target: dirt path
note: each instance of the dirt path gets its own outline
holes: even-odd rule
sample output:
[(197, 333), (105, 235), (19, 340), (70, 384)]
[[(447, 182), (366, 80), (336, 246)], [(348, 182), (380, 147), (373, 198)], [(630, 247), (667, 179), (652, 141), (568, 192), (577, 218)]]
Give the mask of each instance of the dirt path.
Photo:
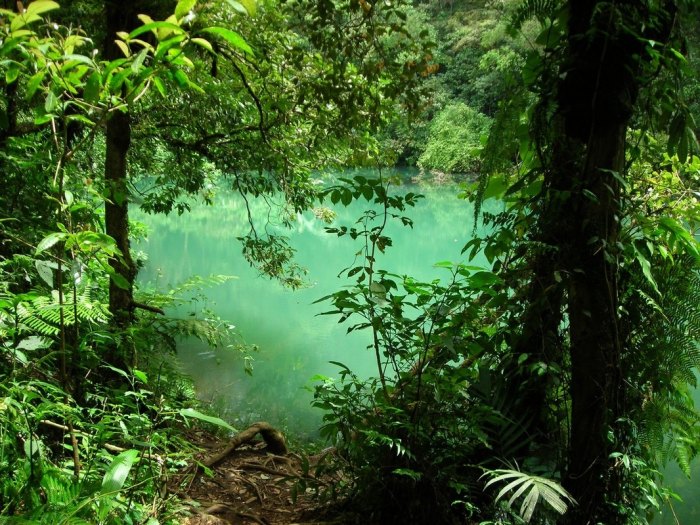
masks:
[[(328, 518), (329, 511), (321, 505), (310, 487), (306, 489), (299, 482), (303, 478), (302, 457), (294, 453), (272, 454), (264, 440), (249, 440), (246, 444), (241, 444), (210, 468), (211, 474), (199, 471), (195, 476), (192, 470), (179, 479), (180, 488), (172, 490), (185, 498), (185, 503), (190, 505), (193, 516), (182, 522), (187, 525), (222, 525), (226, 524), (245, 525), (339, 525), (350, 521)], [(232, 442), (216, 443), (201, 436), (198, 444), (204, 449), (197, 459), (204, 462), (219, 455)], [(329, 483), (332, 479), (317, 479), (307, 476), (310, 485)]]

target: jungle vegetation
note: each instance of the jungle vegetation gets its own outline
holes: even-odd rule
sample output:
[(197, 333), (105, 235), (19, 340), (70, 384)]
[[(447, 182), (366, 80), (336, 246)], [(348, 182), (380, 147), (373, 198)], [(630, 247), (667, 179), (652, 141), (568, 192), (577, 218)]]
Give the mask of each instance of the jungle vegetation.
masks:
[[(697, 7), (693, 0), (432, 0), (424, 2), (345, 0), (71, 1), (2, 2), (0, 13), (0, 340), (0, 521), (24, 523), (170, 523), (179, 519), (161, 489), (193, 452), (181, 430), (195, 421), (230, 429), (226, 422), (200, 411), (190, 384), (171, 365), (179, 337), (197, 336), (214, 347), (233, 347), (230, 324), (212, 315), (173, 319), (165, 309), (185, 302), (190, 290), (223, 281), (225, 276), (195, 277), (173, 290), (138, 290), (138, 261), (129, 244), (140, 233), (129, 220), (130, 205), (152, 213), (187, 213), (192, 195), (216, 206), (216, 188), (233, 188), (245, 202), (249, 233), (237, 240), (251, 265), (290, 288), (302, 285), (302, 271), (286, 238), (265, 228), (270, 218), (291, 226), (298, 211), (365, 200), (373, 205), (353, 224), (329, 224), (327, 232), (357, 243), (359, 258), (343, 272), (349, 285), (322, 299), (349, 329), (369, 331), (377, 376), (363, 380), (346, 367), (317, 385), (314, 404), (325, 412), (321, 433), (337, 450), (322, 467), (343, 472), (343, 483), (318, 489), (372, 523), (495, 523), (646, 524), (672, 496), (659, 471), (672, 460), (687, 473), (700, 445), (700, 421), (691, 397), (700, 360), (700, 253), (695, 236), (699, 215), (700, 154), (696, 138), (698, 110)], [(425, 283), (378, 266), (378, 254), (392, 247), (384, 228), (390, 220), (411, 226), (409, 210), (422, 196), (392, 193), (384, 178), (338, 178), (321, 187), (312, 183), (313, 173), (356, 166), (399, 165), (471, 175), (461, 198), (471, 199), (489, 234), (464, 240), (464, 261), (442, 262), (445, 279)], [(481, 213), (481, 204), (492, 197), (508, 204), (500, 214)], [(488, 268), (471, 264), (478, 253), (487, 257)]]

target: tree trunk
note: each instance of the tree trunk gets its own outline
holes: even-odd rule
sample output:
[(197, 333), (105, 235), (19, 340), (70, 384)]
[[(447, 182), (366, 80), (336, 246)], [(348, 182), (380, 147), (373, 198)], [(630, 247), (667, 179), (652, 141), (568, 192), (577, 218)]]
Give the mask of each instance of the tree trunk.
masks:
[[(623, 520), (610, 503), (621, 503), (621, 484), (609, 457), (617, 445), (616, 421), (624, 414), (624, 382), (621, 368), (622, 342), (618, 330), (618, 248), (620, 203), (622, 198), (619, 178), (624, 176), (626, 132), (639, 89), (640, 58), (644, 51), (639, 37), (645, 30), (642, 24), (663, 31), (668, 20), (661, 8), (652, 15), (636, 2), (629, 0), (612, 3), (595, 0), (568, 0), (568, 39), (556, 86), (557, 106), (552, 125), (551, 141), (540, 215), (540, 241), (559, 248), (553, 262), (534, 260), (530, 304), (524, 313), (521, 341), (513, 349), (530, 353), (539, 346), (544, 350), (548, 331), (561, 319), (561, 308), (567, 308), (569, 342), (571, 419), (564, 483), (579, 504), (567, 514), (567, 522), (573, 525), (603, 523), (613, 525)], [(553, 273), (557, 269), (564, 286), (558, 296)]]
[(615, 444), (607, 436), (621, 412), (620, 397), (624, 388), (620, 372), (621, 347), (618, 335), (618, 303), (616, 245), (619, 229), (617, 214), (620, 195), (619, 185), (609, 170), (621, 173), (624, 168), (624, 151), (625, 123), (618, 123), (607, 130), (597, 129), (587, 148), (588, 165), (584, 167), (581, 191), (574, 197), (573, 224), (579, 224), (577, 231), (572, 231), (571, 260), (568, 304), (571, 370), (571, 421), (567, 486), (579, 503), (573, 523), (596, 523), (603, 517), (605, 523), (613, 523), (605, 512), (605, 499), (615, 500), (616, 487), (613, 481), (609, 457)]
[(599, 523), (614, 524), (622, 520), (609, 504), (620, 501), (620, 489), (609, 457), (616, 444), (615, 423), (621, 414), (624, 388), (620, 366), (622, 347), (618, 332), (617, 243), (620, 229), (619, 216), (621, 193), (618, 178), (623, 176), (625, 165), (625, 134), (639, 87), (634, 73), (639, 49), (638, 39), (612, 23), (618, 6), (595, 0), (569, 0), (570, 16), (567, 57), (558, 87), (558, 117), (566, 132), (553, 146), (554, 171), (560, 179), (572, 181), (568, 207), (569, 241), (563, 246), (568, 275), (568, 305), (571, 377), (570, 387), (571, 415), (568, 461), (565, 484), (579, 504), (569, 515), (569, 523), (579, 525)]
[(109, 262), (113, 270), (125, 279), (126, 285), (110, 280), (109, 295), (109, 308), (118, 327), (123, 328), (129, 325), (133, 319), (133, 285), (136, 274), (136, 268), (130, 254), (128, 211), (127, 166), (127, 155), (130, 143), (130, 118), (128, 113), (117, 112), (107, 122), (106, 131), (105, 183), (107, 190), (107, 199), (105, 203), (105, 221), (106, 233), (114, 239), (118, 248), (123, 254), (122, 258), (111, 258)]
[[(105, 215), (105, 232), (114, 239), (123, 257), (110, 259), (109, 263), (113, 270), (124, 278), (124, 282), (118, 284), (114, 279), (110, 279), (109, 294), (109, 308), (117, 327), (124, 328), (130, 325), (133, 320), (133, 287), (137, 270), (130, 253), (128, 209), (127, 158), (131, 140), (131, 125), (129, 113), (125, 111), (114, 112), (106, 124), (105, 184), (106, 190)], [(121, 52), (114, 42), (117, 31), (131, 31), (136, 25), (136, 1), (123, 1), (105, 0), (106, 37), (104, 44), (104, 54), (107, 59), (112, 60), (122, 57)]]

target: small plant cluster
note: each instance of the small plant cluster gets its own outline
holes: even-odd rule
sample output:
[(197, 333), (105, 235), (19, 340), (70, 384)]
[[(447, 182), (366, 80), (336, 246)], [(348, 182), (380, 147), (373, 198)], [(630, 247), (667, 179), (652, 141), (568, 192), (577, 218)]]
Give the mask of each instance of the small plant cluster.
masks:
[[(386, 227), (392, 220), (410, 227), (413, 222), (403, 214), (422, 197), (404, 189), (391, 194), (389, 181), (358, 176), (324, 192), (333, 203), (364, 199), (368, 208), (353, 225), (331, 225), (327, 232), (359, 242), (356, 261), (342, 271), (353, 283), (321, 300), (333, 305), (326, 315), (334, 315), (352, 331), (366, 330), (377, 369), (371, 378), (360, 377), (340, 361), (338, 378), (318, 377), (314, 405), (325, 412), (321, 434), (335, 446), (335, 461), (320, 463), (322, 471), (337, 469), (337, 483), (323, 487), (325, 496), (346, 497), (373, 523), (524, 523), (556, 523), (578, 503), (564, 485), (569, 463), (565, 454), (570, 436), (572, 375), (567, 336), (555, 334), (568, 328), (569, 320), (564, 314), (548, 333), (541, 324), (535, 333), (525, 331), (520, 320), (538, 312), (527, 284), (533, 271), (528, 257), (557, 257), (555, 248), (531, 238), (524, 227), (531, 219), (528, 204), (533, 191), (527, 185), (513, 191), (500, 177), (491, 180), (481, 195), (509, 200), (505, 212), (482, 214), (488, 231), (464, 245), (470, 261), (485, 260), (490, 267), (444, 261), (435, 265), (445, 271), (445, 278), (424, 282), (378, 268), (382, 253), (393, 244)], [(599, 508), (618, 523), (644, 524), (678, 496), (664, 485), (660, 467), (673, 460), (690, 476), (690, 462), (698, 452), (700, 420), (689, 392), (695, 385), (700, 335), (699, 297), (698, 245), (684, 225), (697, 226), (696, 200), (689, 198), (688, 185), (699, 176), (697, 156), (683, 162), (670, 156), (658, 167), (642, 156), (631, 165), (636, 177), (624, 202), (629, 219), (620, 236), (620, 302), (621, 372), (631, 387), (624, 397), (625, 412), (608, 429), (606, 482), (610, 488)], [(554, 274), (549, 294), (566, 276)], [(523, 192), (519, 198), (507, 197), (509, 191)]]

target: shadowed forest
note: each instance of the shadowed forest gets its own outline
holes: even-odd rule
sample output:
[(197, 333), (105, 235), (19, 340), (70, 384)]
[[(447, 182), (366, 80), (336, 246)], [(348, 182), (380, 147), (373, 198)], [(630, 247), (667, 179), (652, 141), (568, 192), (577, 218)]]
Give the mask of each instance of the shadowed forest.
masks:
[[(667, 479), (672, 469), (691, 480), (700, 443), (700, 415), (695, 405), (700, 351), (700, 154), (697, 135), (700, 112), (700, 5), (694, 0), (37, 0), (0, 3), (0, 524), (436, 524), (693, 525), (700, 522), (700, 501)], [(266, 328), (297, 344), (284, 359), (266, 356), (274, 374), (264, 395), (234, 391), (225, 410), (206, 401), (205, 387), (227, 389), (218, 373), (185, 373), (186, 349), (196, 344), (195, 372), (204, 360), (255, 376), (258, 344), (209, 303), (209, 294), (235, 279), (245, 282), (240, 295), (228, 291), (222, 302), (246, 304), (240, 320)], [(168, 262), (180, 282), (160, 279), (149, 265), (149, 236), (167, 239), (171, 229), (186, 232), (188, 242), (173, 241)], [(274, 314), (261, 282), (323, 309), (320, 317)], [(314, 430), (304, 434), (271, 408), (279, 396), (315, 411)], [(233, 245), (247, 268), (221, 260), (223, 272), (205, 275), (188, 261), (191, 250), (214, 258)], [(299, 362), (316, 363), (305, 352), (330, 365), (310, 373), (305, 397), (280, 388)], [(313, 331), (329, 319), (343, 329), (319, 344)], [(322, 258), (322, 284), (304, 262)], [(339, 264), (321, 248), (349, 255)], [(310, 233), (302, 248), (293, 238), (300, 232)], [(440, 233), (419, 228), (418, 216)]]

